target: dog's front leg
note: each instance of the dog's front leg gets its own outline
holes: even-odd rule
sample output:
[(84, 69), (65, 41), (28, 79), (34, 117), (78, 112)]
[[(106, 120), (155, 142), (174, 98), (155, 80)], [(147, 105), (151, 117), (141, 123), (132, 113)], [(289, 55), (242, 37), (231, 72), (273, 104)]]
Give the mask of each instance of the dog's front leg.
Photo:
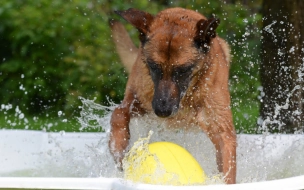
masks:
[(199, 125), (208, 136), (214, 145), (216, 149), (216, 160), (219, 172), (223, 172), (225, 180), (227, 184), (232, 184), (236, 183), (236, 135), (235, 131), (233, 127), (232, 120), (231, 111), (227, 109), (226, 111), (220, 110), (220, 114), (215, 112), (215, 110), (206, 110), (201, 112), (198, 116)]
[(215, 146), (216, 150), (216, 159), (218, 167), (219, 172), (223, 172), (226, 183), (231, 184), (235, 184), (236, 182), (236, 135), (232, 132), (221, 132), (218, 134), (210, 134), (208, 135)]
[(144, 109), (141, 108), (141, 104), (140, 103), (135, 97), (133, 94), (127, 91), (124, 99), (122, 103), (116, 108), (114, 110), (112, 114), (110, 124), (111, 122), (111, 127), (109, 144), (109, 148), (112, 155), (113, 156), (118, 168), (122, 170), (122, 161), (127, 150), (127, 148), (129, 144), (130, 135), (129, 124), (131, 117), (135, 114), (141, 114), (145, 113)]
[(121, 105), (116, 108), (115, 109), (112, 114), (111, 121), (111, 129), (110, 134), (109, 147), (110, 151), (113, 156), (118, 168), (122, 170), (122, 160), (124, 156), (127, 147), (129, 143), (130, 135), (129, 127), (130, 117), (130, 103), (124, 102)]

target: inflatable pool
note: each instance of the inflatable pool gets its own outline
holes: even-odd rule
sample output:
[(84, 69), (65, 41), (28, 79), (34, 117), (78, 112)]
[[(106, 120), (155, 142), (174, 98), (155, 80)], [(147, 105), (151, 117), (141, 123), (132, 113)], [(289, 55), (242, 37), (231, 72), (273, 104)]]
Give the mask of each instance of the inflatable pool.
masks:
[[(0, 130), (0, 189), (102, 189), (218, 189), (304, 189), (304, 135), (238, 135), (238, 152), (237, 161), (238, 165), (237, 178), (238, 184), (233, 185), (217, 184), (213, 184), (202, 186), (169, 186), (142, 184), (137, 184), (123, 179), (123, 175), (117, 171), (107, 149), (107, 133), (67, 133), (63, 132), (55, 133), (49, 133), (36, 131), (18, 130)], [(196, 157), (203, 167), (206, 173), (210, 173), (215, 172), (216, 166), (214, 163), (214, 157), (207, 157), (200, 153), (196, 155), (192, 152), (199, 152), (189, 146), (184, 146)], [(194, 142), (195, 144), (204, 142), (204, 151), (207, 155), (211, 155), (212, 145), (205, 136), (200, 135), (202, 142)], [(181, 138), (178, 133), (176, 138)]]

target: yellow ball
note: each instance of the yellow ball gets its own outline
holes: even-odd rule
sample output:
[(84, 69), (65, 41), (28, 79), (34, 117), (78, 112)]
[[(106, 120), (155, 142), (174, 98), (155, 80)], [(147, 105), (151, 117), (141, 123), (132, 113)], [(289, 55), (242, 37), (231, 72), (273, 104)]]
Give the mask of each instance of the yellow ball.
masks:
[(137, 147), (134, 154), (129, 154), (129, 156), (124, 163), (128, 165), (125, 168), (125, 178), (132, 181), (152, 184), (173, 185), (183, 185), (202, 184), (205, 182), (206, 176), (203, 170), (199, 164), (191, 154), (186, 150), (182, 147), (173, 143), (167, 142), (156, 142), (149, 144), (147, 152), (144, 148)]

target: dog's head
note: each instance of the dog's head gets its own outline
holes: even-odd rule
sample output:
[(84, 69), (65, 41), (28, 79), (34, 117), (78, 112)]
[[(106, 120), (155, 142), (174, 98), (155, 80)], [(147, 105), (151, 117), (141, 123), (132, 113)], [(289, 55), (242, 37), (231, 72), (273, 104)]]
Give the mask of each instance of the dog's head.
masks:
[(166, 9), (155, 16), (148, 13), (134, 9), (129, 9), (125, 11), (115, 11), (122, 17), (138, 29), (139, 33), (139, 37), (141, 44), (143, 60), (150, 72), (151, 77), (154, 84), (154, 96), (152, 102), (152, 107), (156, 115), (162, 117), (167, 117), (172, 115), (178, 111), (179, 107), (180, 101), (184, 96), (191, 82), (192, 78), (206, 66), (203, 62), (204, 56), (207, 55), (210, 49), (212, 39), (216, 36), (215, 30), (219, 24), (219, 20), (214, 18), (208, 19), (194, 11), (178, 8)]

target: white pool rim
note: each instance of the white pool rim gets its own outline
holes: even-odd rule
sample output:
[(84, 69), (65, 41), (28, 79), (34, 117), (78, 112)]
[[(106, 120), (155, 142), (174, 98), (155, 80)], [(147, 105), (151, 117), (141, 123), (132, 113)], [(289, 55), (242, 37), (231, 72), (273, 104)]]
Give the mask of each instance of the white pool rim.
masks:
[(111, 189), (143, 189), (150, 190), (154, 189), (158, 190), (183, 189), (187, 189), (194, 190), (198, 189), (215, 190), (221, 189), (222, 190), (236, 190), (240, 189), (255, 190), (270, 189), (283, 190), (300, 189), (304, 189), (304, 175), (295, 177), (277, 180), (258, 182), (252, 183), (248, 183), (229, 185), (217, 185), (195, 186), (175, 186), (159, 185), (141, 184), (137, 184), (117, 178), (51, 178), (44, 178), (22, 177), (4, 177), (0, 178), (0, 189), (2, 188), (9, 189), (7, 188), (18, 189), (73, 189), (77, 190), (84, 189), (90, 190)]

